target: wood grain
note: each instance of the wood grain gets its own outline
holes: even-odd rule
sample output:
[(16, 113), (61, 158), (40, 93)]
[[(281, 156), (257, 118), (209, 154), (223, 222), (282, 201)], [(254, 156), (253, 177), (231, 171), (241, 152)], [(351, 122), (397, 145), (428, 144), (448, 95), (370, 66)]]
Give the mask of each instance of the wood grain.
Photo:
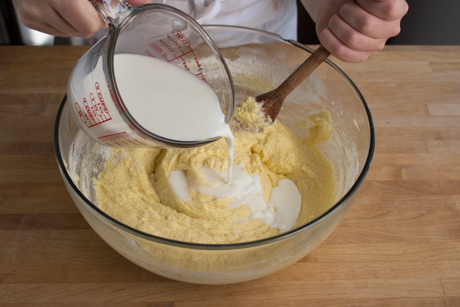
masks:
[(277, 273), (252, 282), (225, 286), (199, 286), (172, 281), (148, 272), (125, 260), (100, 239), (80, 215), (66, 190), (55, 162), (52, 140), (55, 115), (66, 90), (67, 78), (76, 60), (86, 51), (87, 47), (63, 47), (0, 47), (0, 196), (0, 307), (107, 306), (159, 307), (174, 306), (373, 306), (460, 306), (460, 46), (411, 46), (387, 47), (362, 64), (349, 64), (333, 59), (355, 82), (368, 102), (376, 126), (376, 150), (371, 170), (355, 203), (341, 224), (321, 246), (295, 264)]

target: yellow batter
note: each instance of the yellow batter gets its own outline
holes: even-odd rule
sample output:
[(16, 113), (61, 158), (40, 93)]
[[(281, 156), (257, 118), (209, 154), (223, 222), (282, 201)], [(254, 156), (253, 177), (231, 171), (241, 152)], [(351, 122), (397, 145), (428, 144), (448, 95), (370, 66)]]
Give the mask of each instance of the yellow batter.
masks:
[[(255, 240), (276, 235), (280, 230), (265, 225), (259, 218), (240, 222), (235, 222), (250, 217), (250, 210), (244, 205), (231, 209), (227, 208), (233, 199), (227, 198), (216, 199), (212, 196), (200, 194), (196, 191), (192, 192), (190, 200), (184, 203), (175, 194), (169, 183), (168, 176), (171, 171), (184, 170), (189, 181), (201, 182), (203, 174), (199, 171), (204, 166), (226, 173), (227, 159), (227, 146), (223, 139), (206, 146), (190, 149), (112, 149), (95, 186), (98, 205), (104, 212), (123, 223), (146, 233), (181, 241), (201, 243), (234, 243)], [(295, 227), (300, 226), (319, 215), (332, 206), (335, 200), (334, 193), (335, 188), (333, 167), (316, 145), (330, 138), (333, 132), (328, 112), (324, 112), (310, 116), (311, 125), (309, 139), (303, 139), (277, 121), (271, 126), (253, 120), (258, 116), (259, 108), (253, 99), (248, 99), (237, 108), (233, 126), (235, 143), (234, 166), (243, 163), (246, 172), (252, 176), (258, 173), (263, 190), (264, 200), (268, 202), (272, 189), (280, 179), (287, 178), (295, 183), (302, 197), (301, 209)]]

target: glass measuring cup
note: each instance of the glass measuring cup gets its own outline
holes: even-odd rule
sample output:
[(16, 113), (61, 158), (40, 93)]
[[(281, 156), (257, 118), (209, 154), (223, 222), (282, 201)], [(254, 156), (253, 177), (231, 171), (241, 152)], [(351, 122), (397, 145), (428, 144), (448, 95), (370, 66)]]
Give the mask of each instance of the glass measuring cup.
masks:
[(108, 23), (110, 30), (108, 35), (97, 43), (78, 60), (69, 77), (67, 95), (71, 112), (80, 128), (93, 139), (101, 144), (112, 147), (176, 147), (183, 148), (200, 146), (214, 141), (219, 138), (191, 141), (183, 141), (168, 139), (146, 129), (136, 121), (123, 101), (118, 88), (114, 74), (114, 55), (120, 53), (135, 54), (149, 56), (174, 64), (190, 72), (207, 83), (217, 95), (227, 124), (233, 119), (235, 104), (233, 84), (229, 70), (220, 52), (207, 34), (196, 21), (178, 9), (163, 4), (148, 4), (134, 7), (122, 0), (91, 0), (101, 17)]

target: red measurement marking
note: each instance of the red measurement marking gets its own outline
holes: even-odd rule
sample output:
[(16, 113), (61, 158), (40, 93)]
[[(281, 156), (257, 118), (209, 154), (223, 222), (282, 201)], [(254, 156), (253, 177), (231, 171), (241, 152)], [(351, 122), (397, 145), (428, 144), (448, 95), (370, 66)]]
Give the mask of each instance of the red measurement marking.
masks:
[(203, 71), (202, 65), (200, 63), (197, 57), (195, 55), (194, 59), (197, 65), (199, 71)]
[(86, 119), (87, 119), (86, 123), (88, 127), (92, 127), (92, 126), (96, 125), (96, 124), (92, 115), (91, 109), (89, 104), (85, 97), (84, 99), (83, 97), (83, 102), (84, 108), (86, 111)]
[(102, 113), (100, 112), (98, 104), (96, 101), (95, 97), (91, 92), (90, 96), (91, 102), (91, 107), (90, 107), (94, 121), (98, 124), (102, 121), (101, 117)]
[[(157, 54), (168, 62), (176, 61), (176, 63), (180, 61), (185, 70), (195, 73), (199, 77), (206, 82), (203, 73), (203, 68), (198, 58), (190, 47), (190, 43), (186, 36), (183, 33), (176, 29), (171, 32), (175, 36), (167, 35), (167, 40), (160, 39), (158, 43), (152, 43), (150, 45)], [(149, 50), (145, 50), (147, 54), (153, 57), (155, 57)], [(190, 66), (190, 60), (196, 63), (196, 70), (194, 65)], [(191, 53), (192, 55), (187, 57), (189, 61), (187, 61), (183, 58)], [(178, 55), (176, 54), (181, 53)]]
[(128, 146), (135, 146), (142, 145), (146, 146), (148, 145), (132, 137), (129, 133), (125, 132), (121, 132), (115, 134), (107, 135), (99, 137), (97, 138), (100, 140), (104, 143), (109, 146), (121, 146), (125, 147)]
[(174, 50), (168, 43), (162, 40), (160, 40), (160, 42), (166, 49), (167, 50), (172, 53)]
[(197, 76), (197, 77), (201, 79), (205, 82), (207, 83), (207, 81), (204, 77), (203, 73), (199, 73), (195, 75)]
[(182, 48), (181, 44), (170, 35), (167, 35), (167, 37), (172, 43), (176, 48), (180, 49)]
[(155, 56), (147, 49), (145, 50), (147, 54), (151, 57), (155, 58)]
[[(76, 111), (83, 123), (85, 123), (88, 128), (90, 128), (111, 120), (111, 117), (109, 113), (109, 110), (103, 98), (99, 83), (95, 83), (96, 92), (96, 96), (92, 93), (90, 93), (90, 101), (83, 97), (83, 108), (78, 104), (80, 103), (75, 103), (75, 107)], [(95, 99), (97, 95), (98, 100)]]
[(97, 105), (98, 111), (98, 113), (100, 117), (102, 122), (106, 121), (111, 119), (108, 108), (106, 104), (101, 91), (100, 86), (98, 82), (96, 82), (95, 85), (96, 89), (96, 93), (99, 101)]
[(190, 47), (190, 43), (189, 41), (184, 34), (179, 31), (180, 30), (174, 29), (172, 32), (186, 47)]
[[(152, 48), (159, 56), (160, 57), (164, 58), (167, 62), (171, 62), (176, 60), (194, 51), (190, 50), (186, 52), (182, 49), (174, 49), (166, 42), (162, 40), (160, 40), (160, 44), (164, 47), (162, 47), (155, 43), (153, 43), (150, 45)], [(155, 57), (153, 54), (147, 51), (147, 52), (150, 56)], [(178, 56), (177, 54), (178, 52), (182, 53)], [(164, 51), (167, 50), (168, 52)]]
[(161, 47), (154, 43), (152, 43), (151, 46), (160, 56), (166, 59), (167, 59), (167, 55), (166, 53)]
[(182, 59), (182, 64), (185, 70), (186, 69), (188, 71), (190, 71), (190, 69), (187, 64), (183, 59), (184, 58), (180, 58)]

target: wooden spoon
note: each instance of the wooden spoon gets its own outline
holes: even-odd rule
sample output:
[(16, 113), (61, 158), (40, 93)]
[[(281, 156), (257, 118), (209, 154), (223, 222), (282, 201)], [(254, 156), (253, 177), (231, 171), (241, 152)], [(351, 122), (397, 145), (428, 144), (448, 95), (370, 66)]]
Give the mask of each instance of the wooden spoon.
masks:
[(271, 118), (272, 122), (274, 122), (281, 108), (283, 102), (286, 97), (307, 77), (325, 60), (326, 60), (331, 53), (322, 46), (322, 45), (303, 63), (276, 89), (255, 97), (256, 102), (262, 103), (261, 109), (265, 114)]

